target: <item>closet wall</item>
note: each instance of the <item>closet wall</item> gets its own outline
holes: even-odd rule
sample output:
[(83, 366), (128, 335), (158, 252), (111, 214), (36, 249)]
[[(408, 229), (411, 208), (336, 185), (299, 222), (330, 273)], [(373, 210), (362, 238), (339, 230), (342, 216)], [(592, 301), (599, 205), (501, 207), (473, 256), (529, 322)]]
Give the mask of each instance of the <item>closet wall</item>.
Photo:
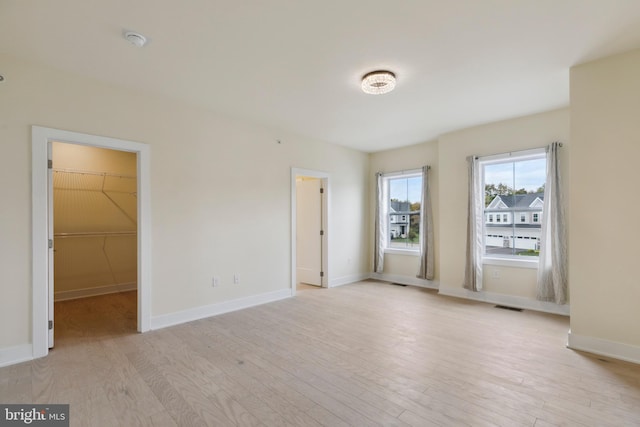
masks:
[(54, 232), (54, 283), (55, 301), (136, 289), (137, 267), (137, 251), (136, 154), (79, 145), (53, 142)]

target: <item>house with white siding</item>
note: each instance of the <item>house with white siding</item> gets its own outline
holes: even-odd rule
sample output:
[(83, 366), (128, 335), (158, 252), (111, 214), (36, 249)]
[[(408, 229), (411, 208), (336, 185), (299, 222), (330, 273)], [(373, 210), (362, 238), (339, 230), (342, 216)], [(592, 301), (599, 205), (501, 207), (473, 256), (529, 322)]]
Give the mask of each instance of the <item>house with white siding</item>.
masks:
[(487, 252), (498, 251), (505, 248), (528, 250), (539, 250), (544, 192), (522, 194), (502, 195), (496, 196), (485, 209), (485, 245)]

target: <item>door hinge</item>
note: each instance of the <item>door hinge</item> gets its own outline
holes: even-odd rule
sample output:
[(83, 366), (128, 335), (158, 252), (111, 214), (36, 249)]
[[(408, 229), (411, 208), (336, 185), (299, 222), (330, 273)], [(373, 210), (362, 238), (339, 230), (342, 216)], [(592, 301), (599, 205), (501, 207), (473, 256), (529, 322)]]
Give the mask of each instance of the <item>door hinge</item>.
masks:
[(324, 273), (322, 270), (320, 273), (320, 277), (324, 277)]
[(324, 236), (324, 230), (320, 230), (320, 235), (323, 236)]
[(320, 193), (323, 194), (324, 192), (324, 188), (321, 187), (320, 189)]
[(51, 330), (53, 329), (53, 322), (54, 321), (50, 320), (48, 322), (48, 329)]
[(52, 160), (48, 160), (48, 169), (52, 169), (53, 165), (53, 164)]
[(53, 248), (53, 241), (54, 240), (50, 239), (48, 241), (48, 248), (51, 249)]

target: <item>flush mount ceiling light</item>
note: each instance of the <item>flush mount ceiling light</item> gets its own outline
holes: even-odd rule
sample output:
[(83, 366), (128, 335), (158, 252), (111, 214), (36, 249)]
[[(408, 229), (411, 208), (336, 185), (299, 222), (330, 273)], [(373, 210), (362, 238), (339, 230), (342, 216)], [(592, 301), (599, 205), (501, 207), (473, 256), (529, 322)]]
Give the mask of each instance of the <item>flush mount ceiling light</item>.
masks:
[(378, 70), (365, 74), (362, 79), (361, 87), (364, 92), (368, 94), (384, 94), (390, 92), (395, 88), (396, 82), (395, 74), (389, 71), (383, 70)]
[(139, 33), (131, 31), (127, 31), (125, 32), (124, 33), (124, 38), (132, 44), (138, 47), (143, 47), (147, 42), (147, 38), (143, 35)]

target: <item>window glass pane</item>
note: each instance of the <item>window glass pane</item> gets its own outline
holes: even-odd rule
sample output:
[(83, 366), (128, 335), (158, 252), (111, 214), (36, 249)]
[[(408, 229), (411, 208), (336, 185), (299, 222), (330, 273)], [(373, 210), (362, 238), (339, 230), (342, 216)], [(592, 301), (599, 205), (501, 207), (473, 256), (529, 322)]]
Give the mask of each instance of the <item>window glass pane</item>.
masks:
[(388, 178), (389, 194), (389, 234), (388, 247), (402, 249), (419, 250), (420, 232), (420, 209), (422, 186), (422, 176), (411, 176), (413, 177)]
[(485, 221), (484, 239), (485, 245), (485, 254), (493, 256), (506, 257), (539, 256), (539, 242), (541, 231), (541, 223), (542, 203), (544, 199), (544, 185), (546, 173), (546, 162), (545, 155), (534, 158), (523, 157), (519, 160), (516, 155), (511, 157), (512, 161), (508, 161), (497, 163), (487, 163), (482, 165), (485, 194), (485, 218), (489, 215), (495, 215), (495, 222)]

